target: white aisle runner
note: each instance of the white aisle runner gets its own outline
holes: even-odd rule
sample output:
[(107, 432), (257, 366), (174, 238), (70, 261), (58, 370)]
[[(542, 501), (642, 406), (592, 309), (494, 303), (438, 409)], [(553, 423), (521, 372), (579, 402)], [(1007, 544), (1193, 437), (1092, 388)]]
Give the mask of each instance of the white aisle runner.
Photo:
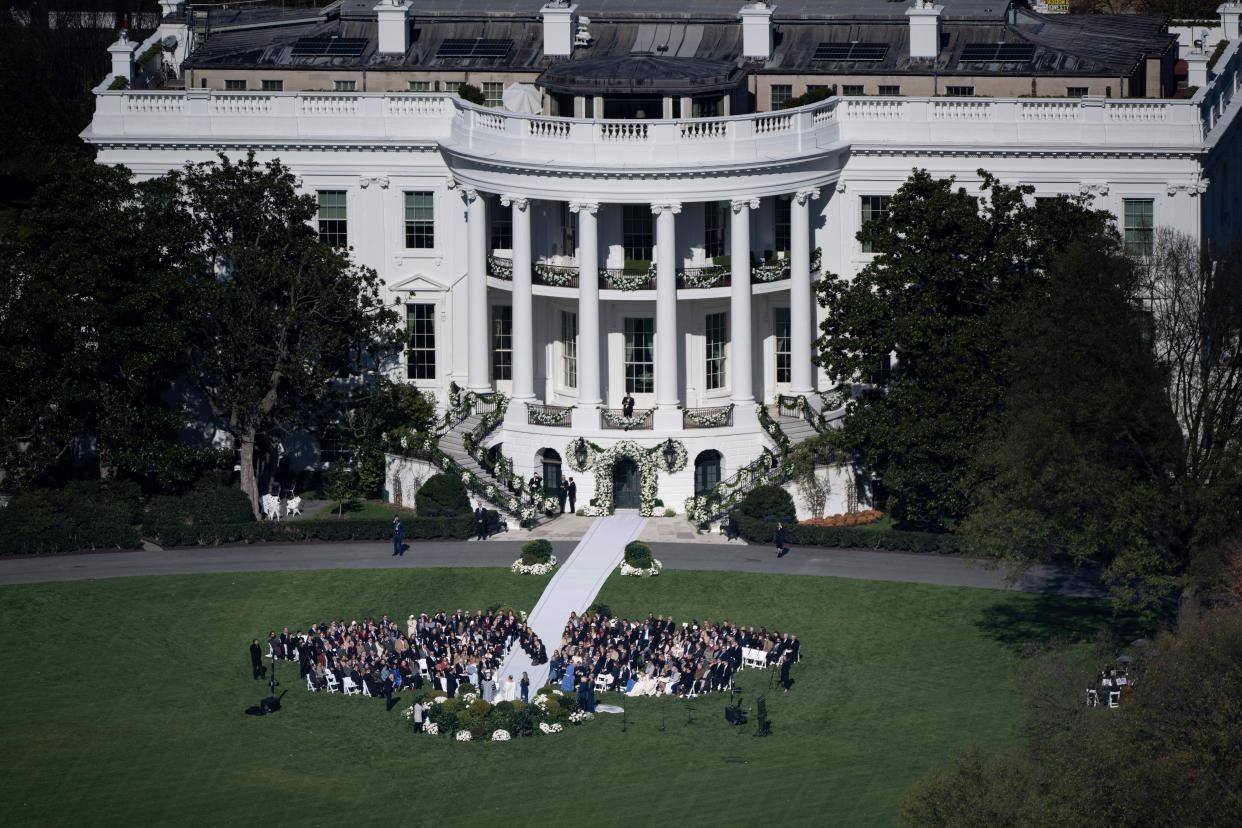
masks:
[[(559, 564), (538, 602), (527, 618), (527, 623), (544, 644), (549, 658), (560, 646), (562, 636), (571, 612), (582, 613), (590, 606), (611, 573), (618, 568), (624, 556), (624, 546), (638, 537), (646, 522), (636, 511), (596, 519), (568, 558)], [(548, 664), (533, 666), (526, 652), (519, 646), (513, 646), (496, 676), (497, 687), (502, 688), (508, 676), (512, 675), (516, 685), (524, 671), (529, 675), (531, 696), (547, 682)]]

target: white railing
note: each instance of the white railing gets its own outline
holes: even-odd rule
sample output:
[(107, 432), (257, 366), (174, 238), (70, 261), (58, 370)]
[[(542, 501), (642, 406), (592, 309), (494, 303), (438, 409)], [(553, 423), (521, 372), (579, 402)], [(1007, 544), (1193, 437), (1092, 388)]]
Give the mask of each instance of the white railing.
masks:
[(96, 115), (84, 137), (104, 144), (118, 139), (159, 140), (265, 139), (362, 142), (372, 139), (401, 139), (439, 144), (451, 152), (518, 164), (614, 167), (675, 167), (714, 162), (768, 164), (772, 159), (815, 156), (850, 146), (966, 146), (1096, 147), (1112, 146), (1184, 149), (1202, 145), (1206, 133), (1215, 127), (1239, 88), (1239, 50), (1235, 44), (1222, 57), (1219, 76), (1192, 100), (1083, 98), (1079, 99), (867, 97), (833, 98), (791, 110), (720, 118), (673, 120), (592, 120), (517, 114), (476, 106), (447, 94), (386, 93), (166, 91), (96, 89)]

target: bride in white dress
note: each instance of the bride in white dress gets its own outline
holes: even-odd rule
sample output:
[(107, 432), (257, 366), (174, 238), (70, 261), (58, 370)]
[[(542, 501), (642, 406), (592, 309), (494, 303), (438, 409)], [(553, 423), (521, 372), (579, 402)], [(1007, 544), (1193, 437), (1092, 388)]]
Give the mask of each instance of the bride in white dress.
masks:
[(517, 700), (517, 691), (513, 676), (509, 675), (505, 682), (501, 699), (512, 702)]

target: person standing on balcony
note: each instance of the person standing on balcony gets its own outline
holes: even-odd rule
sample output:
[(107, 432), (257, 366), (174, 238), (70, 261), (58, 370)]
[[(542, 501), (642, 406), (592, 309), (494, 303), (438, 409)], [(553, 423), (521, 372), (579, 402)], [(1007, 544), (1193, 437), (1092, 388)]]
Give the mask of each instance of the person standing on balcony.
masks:
[(622, 409), (622, 413), (625, 418), (632, 418), (635, 405), (635, 401), (629, 391), (627, 391), (621, 402)]

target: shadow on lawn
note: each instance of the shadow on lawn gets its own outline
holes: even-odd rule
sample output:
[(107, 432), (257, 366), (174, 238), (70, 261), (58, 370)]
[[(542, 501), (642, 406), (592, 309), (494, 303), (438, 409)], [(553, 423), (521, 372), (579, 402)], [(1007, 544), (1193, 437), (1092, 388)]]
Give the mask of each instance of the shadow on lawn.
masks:
[(1016, 652), (1030, 646), (1046, 646), (1054, 642), (1069, 643), (1094, 639), (1102, 635), (1122, 641), (1129, 641), (1149, 633), (1154, 625), (1154, 619), (1129, 612), (1119, 612), (1112, 603), (1044, 595), (1036, 595), (1022, 601), (1001, 601), (984, 608), (975, 626), (986, 635)]

